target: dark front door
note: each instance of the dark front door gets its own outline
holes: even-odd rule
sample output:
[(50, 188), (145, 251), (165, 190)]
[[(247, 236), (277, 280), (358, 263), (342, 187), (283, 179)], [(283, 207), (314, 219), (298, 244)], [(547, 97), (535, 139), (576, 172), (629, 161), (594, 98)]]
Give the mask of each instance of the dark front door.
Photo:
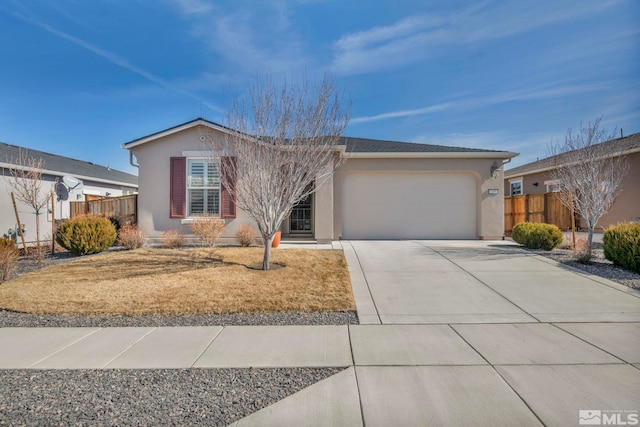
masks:
[(310, 195), (293, 207), (290, 217), (289, 230), (291, 234), (301, 234), (312, 235), (312, 195)]

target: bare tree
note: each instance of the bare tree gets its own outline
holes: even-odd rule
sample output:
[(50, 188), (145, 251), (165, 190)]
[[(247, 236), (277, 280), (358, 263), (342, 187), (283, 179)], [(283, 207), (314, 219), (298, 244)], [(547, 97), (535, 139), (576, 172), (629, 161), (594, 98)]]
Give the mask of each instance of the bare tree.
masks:
[(285, 83), (279, 88), (268, 78), (259, 81), (250, 89), (250, 103), (239, 100), (234, 101), (226, 117), (225, 123), (231, 130), (222, 145), (210, 134), (208, 141), (215, 154), (224, 149), (234, 153), (234, 161), (222, 162), (222, 184), (235, 198), (238, 208), (246, 212), (255, 221), (264, 241), (263, 270), (269, 269), (271, 243), (275, 234), (294, 206), (327, 182), (344, 158), (338, 147), (341, 136), (349, 121), (350, 103), (345, 107), (330, 77), (326, 76), (318, 85), (312, 86), (305, 77), (300, 85)]
[(615, 139), (615, 130), (609, 133), (600, 126), (601, 118), (597, 118), (593, 123), (589, 122), (586, 126), (581, 125), (580, 131), (574, 133), (570, 128), (566, 133), (564, 143), (556, 145), (551, 149), (554, 161), (554, 168), (551, 173), (552, 179), (557, 181), (560, 190), (558, 195), (563, 204), (579, 214), (586, 222), (589, 229), (587, 243), (587, 259), (591, 259), (591, 250), (594, 230), (600, 218), (610, 210), (616, 198), (621, 192), (623, 179), (628, 169), (628, 163), (626, 157), (613, 151), (606, 142)]
[(37, 249), (35, 253), (39, 261), (42, 253), (40, 246), (40, 216), (44, 208), (47, 206), (50, 196), (49, 192), (43, 191), (44, 182), (43, 179), (44, 159), (29, 156), (27, 151), (20, 150), (17, 158), (6, 159), (11, 166), (7, 169), (11, 177), (10, 184), (17, 200), (33, 209), (36, 216), (36, 239)]

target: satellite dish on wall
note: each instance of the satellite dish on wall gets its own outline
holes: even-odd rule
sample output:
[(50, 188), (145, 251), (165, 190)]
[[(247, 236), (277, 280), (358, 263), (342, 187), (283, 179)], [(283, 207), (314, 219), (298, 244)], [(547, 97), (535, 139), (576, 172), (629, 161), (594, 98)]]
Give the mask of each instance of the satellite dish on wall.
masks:
[(79, 179), (72, 176), (66, 175), (62, 177), (62, 179), (63, 183), (67, 186), (69, 190), (81, 190), (83, 187), (83, 182)]
[(69, 196), (69, 191), (67, 187), (64, 183), (60, 182), (57, 182), (55, 186), (55, 190), (58, 200), (63, 201), (64, 201), (68, 200)]

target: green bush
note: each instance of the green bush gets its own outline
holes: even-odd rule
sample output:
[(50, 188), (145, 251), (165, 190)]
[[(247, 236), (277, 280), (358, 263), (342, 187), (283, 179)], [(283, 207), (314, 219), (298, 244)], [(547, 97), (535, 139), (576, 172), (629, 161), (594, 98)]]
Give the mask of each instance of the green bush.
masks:
[(551, 224), (537, 223), (531, 223), (526, 222), (515, 225), (512, 231), (512, 237), (514, 241), (530, 249), (541, 249), (549, 251), (560, 245), (563, 240), (563, 235), (557, 226)]
[(606, 258), (615, 264), (634, 272), (640, 273), (640, 224), (623, 223), (606, 229), (603, 236), (604, 254)]
[(84, 255), (102, 252), (114, 244), (117, 234), (114, 225), (106, 218), (90, 215), (73, 218), (60, 224), (56, 234), (56, 241), (63, 247), (76, 255)]

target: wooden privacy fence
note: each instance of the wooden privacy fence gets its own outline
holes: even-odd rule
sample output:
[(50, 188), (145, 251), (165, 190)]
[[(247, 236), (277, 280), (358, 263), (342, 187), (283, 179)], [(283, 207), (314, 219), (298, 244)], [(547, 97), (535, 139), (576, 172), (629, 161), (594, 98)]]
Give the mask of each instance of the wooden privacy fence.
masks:
[(117, 217), (121, 225), (129, 222), (133, 224), (137, 223), (137, 194), (117, 197), (104, 198), (96, 200), (81, 202), (70, 202), (71, 208), (71, 218), (79, 215), (90, 214), (106, 217)]
[(563, 205), (556, 195), (556, 193), (547, 193), (543, 194), (504, 197), (505, 234), (510, 235), (513, 228), (516, 224), (524, 222), (546, 223), (556, 225), (562, 230), (566, 230), (571, 228), (571, 213), (569, 209)]

